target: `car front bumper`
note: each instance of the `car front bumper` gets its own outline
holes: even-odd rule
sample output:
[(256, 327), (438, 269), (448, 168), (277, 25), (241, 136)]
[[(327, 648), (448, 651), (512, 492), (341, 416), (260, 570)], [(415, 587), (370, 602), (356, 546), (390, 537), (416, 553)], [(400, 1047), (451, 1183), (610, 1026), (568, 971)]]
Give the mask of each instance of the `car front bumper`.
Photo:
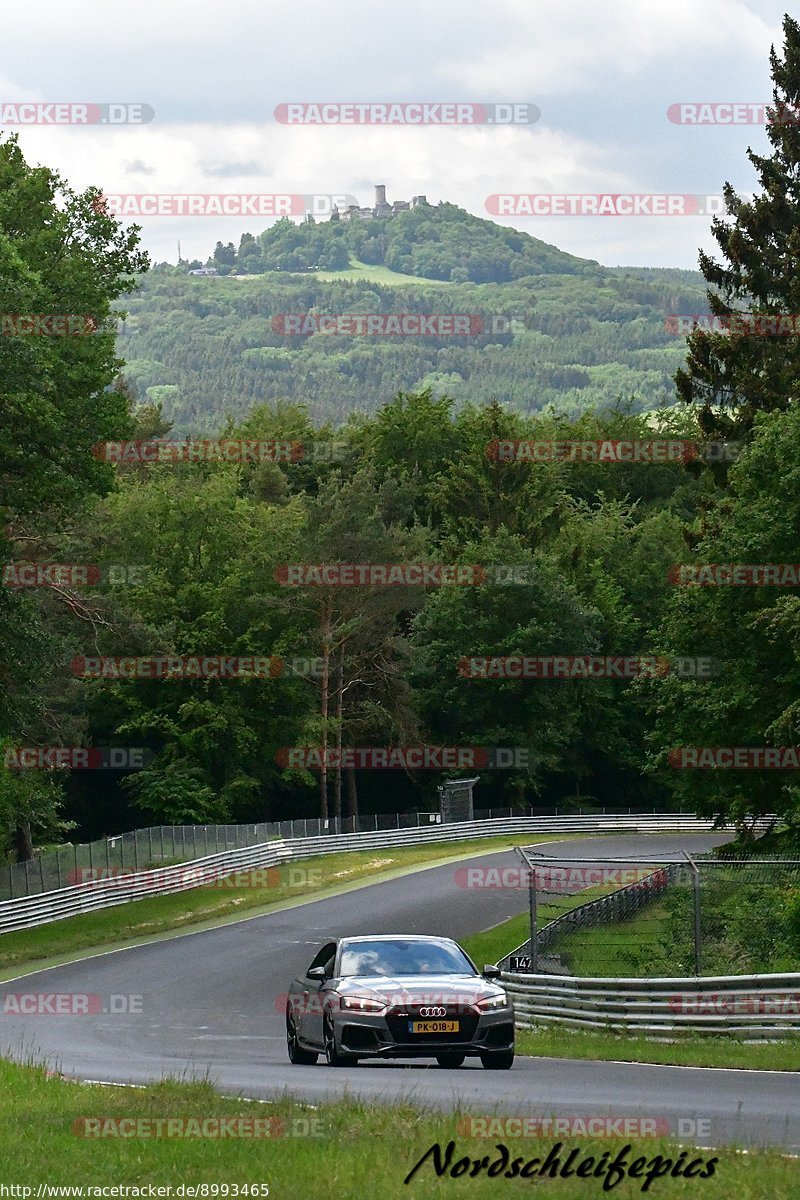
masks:
[(514, 1050), (514, 1032), (513, 1011), (510, 1007), (487, 1013), (459, 1013), (448, 1019), (458, 1020), (461, 1026), (459, 1032), (444, 1034), (411, 1034), (409, 1027), (411, 1021), (420, 1019), (417, 1014), (394, 1011), (387, 1014), (363, 1014), (341, 1010), (334, 1015), (333, 1022), (337, 1045), (343, 1052), (365, 1057), (432, 1057), (446, 1053), (474, 1055)]

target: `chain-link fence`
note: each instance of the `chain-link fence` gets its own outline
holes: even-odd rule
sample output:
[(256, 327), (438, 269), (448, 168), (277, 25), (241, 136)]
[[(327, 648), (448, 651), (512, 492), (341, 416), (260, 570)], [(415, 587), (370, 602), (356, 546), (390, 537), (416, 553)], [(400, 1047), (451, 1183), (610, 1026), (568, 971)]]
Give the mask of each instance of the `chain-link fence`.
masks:
[[(156, 826), (132, 831), (86, 843), (64, 845), (56, 849), (38, 854), (28, 861), (0, 866), (0, 901), (49, 891), (93, 878), (103, 878), (103, 872), (132, 871), (187, 861), (199, 857), (283, 838), (308, 837), (422, 827), (441, 822), (442, 814), (434, 812), (412, 812), (403, 814), (376, 814), (328, 819), (302, 818), (278, 822), (225, 825)], [(473, 811), (474, 820), (497, 820), (519, 816), (557, 816), (606, 815), (606, 810), (572, 804), (564, 808), (536, 805), (491, 808)], [(636, 810), (614, 810), (615, 815), (632, 815)]]
[(531, 938), (503, 958), (503, 965), (513, 971), (592, 977), (616, 977), (785, 973), (800, 970), (800, 860), (673, 856), (603, 859), (556, 858), (528, 850), (520, 850), (526, 869)]

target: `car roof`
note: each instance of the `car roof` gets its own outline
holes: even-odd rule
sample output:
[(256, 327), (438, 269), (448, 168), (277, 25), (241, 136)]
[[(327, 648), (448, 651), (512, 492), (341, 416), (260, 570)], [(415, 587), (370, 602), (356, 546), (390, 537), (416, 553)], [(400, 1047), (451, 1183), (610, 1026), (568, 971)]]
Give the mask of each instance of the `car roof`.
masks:
[(435, 935), (423, 935), (411, 933), (409, 934), (377, 935), (365, 934), (340, 938), (339, 942), (343, 945), (353, 942), (369, 941), (373, 942), (408, 941), (457, 944), (452, 938)]

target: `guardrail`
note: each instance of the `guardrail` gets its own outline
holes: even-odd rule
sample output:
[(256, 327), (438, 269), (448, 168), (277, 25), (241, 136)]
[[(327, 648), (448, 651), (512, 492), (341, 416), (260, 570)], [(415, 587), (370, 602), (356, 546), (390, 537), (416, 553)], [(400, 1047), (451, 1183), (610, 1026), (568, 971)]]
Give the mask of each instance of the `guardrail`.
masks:
[(651, 978), (580, 978), (546, 974), (528, 975), (502, 973), (501, 980), (513, 1002), (517, 1026), (530, 1028), (554, 1023), (589, 1030), (675, 1036), (698, 1033), (728, 1035), (742, 1040), (785, 1039), (788, 1035), (800, 1033), (800, 973), (742, 976)]
[(182, 892), (237, 871), (269, 867), (320, 854), (430, 842), (456, 842), (479, 837), (528, 834), (575, 833), (709, 832), (714, 828), (711, 821), (681, 814), (634, 814), (626, 816), (606, 815), (596, 816), (506, 818), (353, 834), (329, 834), (319, 837), (285, 839), (206, 856), (170, 866), (84, 882), (76, 885), (0, 902), (0, 933), (31, 927), (153, 895)]
[[(138, 871), (152, 868), (163, 863), (185, 862), (198, 857), (289, 838), (425, 827), (442, 822), (441, 813), (413, 811), (409, 813), (330, 817), (325, 819), (303, 817), (280, 821), (243, 824), (164, 825), (141, 828), (83, 843), (70, 843), (36, 854), (32, 859), (0, 866), (0, 901), (59, 889), (67, 883), (81, 882), (80, 873), (104, 867)], [(537, 805), (536, 814), (532, 806), (517, 809), (492, 807), (474, 811), (473, 820), (509, 818), (516, 816), (604, 816), (607, 811), (570, 806), (566, 809)], [(612, 815), (626, 815), (623, 810), (615, 810)]]

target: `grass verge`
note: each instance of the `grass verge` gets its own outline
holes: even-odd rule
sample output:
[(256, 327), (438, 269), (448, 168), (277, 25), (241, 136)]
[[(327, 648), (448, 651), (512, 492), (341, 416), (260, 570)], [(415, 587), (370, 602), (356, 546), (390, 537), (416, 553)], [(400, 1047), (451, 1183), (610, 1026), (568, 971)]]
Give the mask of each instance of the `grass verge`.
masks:
[(724, 1037), (681, 1037), (679, 1041), (671, 1042), (599, 1031), (584, 1031), (565, 1026), (548, 1025), (529, 1030), (520, 1028), (517, 1033), (517, 1053), (539, 1057), (630, 1062), (668, 1065), (778, 1071), (800, 1071), (800, 1038), (771, 1043), (758, 1043), (739, 1041)]
[[(267, 1186), (271, 1200), (296, 1200), (320, 1193), (337, 1197), (381, 1196), (381, 1200), (397, 1200), (401, 1197), (521, 1196), (529, 1183), (545, 1182), (548, 1194), (567, 1200), (604, 1195), (601, 1178), (503, 1178), (471, 1177), (467, 1166), (458, 1177), (436, 1176), (430, 1157), (405, 1187), (403, 1180), (434, 1144), (455, 1143), (451, 1164), (462, 1158), (498, 1160), (498, 1142), (507, 1145), (510, 1159), (545, 1159), (556, 1143), (556, 1138), (469, 1137), (461, 1114), (436, 1114), (407, 1105), (372, 1108), (353, 1100), (313, 1107), (287, 1099), (266, 1103), (224, 1098), (205, 1083), (167, 1082), (139, 1089), (79, 1084), (48, 1076), (43, 1069), (0, 1061), (0, 1183), (37, 1189), (41, 1185), (90, 1188), (122, 1186), (146, 1189), (152, 1187), (205, 1187), (205, 1197), (234, 1196), (234, 1187)], [(775, 1151), (693, 1150), (687, 1146), (683, 1167), (697, 1157), (704, 1167), (713, 1158), (713, 1175), (698, 1182), (667, 1176), (655, 1182), (651, 1194), (667, 1200), (692, 1194), (707, 1200), (790, 1200), (797, 1195), (797, 1164)], [(657, 1154), (677, 1165), (681, 1149), (663, 1139), (607, 1139), (563, 1137), (558, 1171), (572, 1149), (580, 1152), (572, 1167), (592, 1155), (596, 1164), (607, 1151), (606, 1163), (626, 1147), (628, 1164), (641, 1155), (649, 1164)], [(158, 1121), (181, 1119), (184, 1129), (211, 1130), (210, 1120), (242, 1118), (261, 1121), (272, 1137), (152, 1137)], [(623, 1200), (641, 1195), (644, 1178), (624, 1178), (612, 1193)], [(105, 1123), (121, 1119), (130, 1122), (122, 1127)], [(87, 1129), (104, 1136), (84, 1136)]]
[[(142, 899), (29, 929), (0, 935), (0, 979), (7, 978), (26, 966), (37, 968), (66, 961), (88, 951), (132, 945), (183, 930), (204, 928), (288, 906), (308, 898), (319, 899), (375, 881), (388, 879), (420, 868), (510, 848), (519, 840), (509, 836), (469, 840), (461, 843), (444, 842), (320, 855), (252, 873), (240, 872), (243, 882), (237, 886), (237, 876), (179, 893)], [(557, 834), (537, 841), (563, 840)], [(527, 902), (521, 893), (521, 906)]]

